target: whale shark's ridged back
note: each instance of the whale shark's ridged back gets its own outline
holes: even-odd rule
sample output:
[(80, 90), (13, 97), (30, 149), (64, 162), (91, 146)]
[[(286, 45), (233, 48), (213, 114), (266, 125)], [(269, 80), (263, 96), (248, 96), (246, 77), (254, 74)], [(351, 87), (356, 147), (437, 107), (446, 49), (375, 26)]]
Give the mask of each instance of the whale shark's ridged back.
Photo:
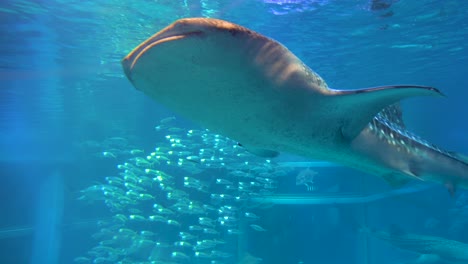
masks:
[(398, 102), (384, 109), (375, 116), (369, 125), (371, 130), (378, 135), (379, 138), (387, 140), (389, 144), (395, 145), (409, 152), (417, 152), (423, 147), (428, 148), (439, 153), (462, 162), (468, 166), (467, 161), (462, 159), (455, 153), (449, 152), (440, 148), (416, 135), (407, 130), (403, 121), (401, 108)]

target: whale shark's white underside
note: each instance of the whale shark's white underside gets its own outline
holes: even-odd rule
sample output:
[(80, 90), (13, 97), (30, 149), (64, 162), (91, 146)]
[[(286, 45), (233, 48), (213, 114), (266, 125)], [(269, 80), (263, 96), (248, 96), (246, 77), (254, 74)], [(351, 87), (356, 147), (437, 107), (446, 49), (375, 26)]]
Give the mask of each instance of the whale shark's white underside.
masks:
[(263, 156), (274, 156), (281, 151), (311, 158), (335, 162), (383, 177), (393, 185), (400, 185), (413, 178), (443, 182), (453, 191), (455, 185), (468, 186), (468, 164), (453, 154), (442, 151), (406, 132), (397, 103), (402, 99), (415, 96), (442, 96), (438, 90), (431, 87), (411, 85), (395, 85), (353, 90), (335, 90), (328, 88), (326, 82), (280, 43), (248, 29), (223, 20), (203, 18), (189, 18), (176, 21), (141, 44), (125, 57), (122, 63), (127, 77), (135, 87), (166, 107), (206, 128), (236, 140), (250, 151)]

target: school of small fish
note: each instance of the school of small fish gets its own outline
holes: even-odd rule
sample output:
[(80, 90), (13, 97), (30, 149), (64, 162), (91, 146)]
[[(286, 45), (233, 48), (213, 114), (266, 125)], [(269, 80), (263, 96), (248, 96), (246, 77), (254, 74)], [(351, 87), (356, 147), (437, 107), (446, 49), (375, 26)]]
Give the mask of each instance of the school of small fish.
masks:
[[(240, 235), (261, 235), (269, 230), (260, 225), (261, 210), (272, 205), (267, 204), (255, 204), (250, 199), (254, 197), (273, 194), (277, 188), (278, 178), (287, 175), (290, 171), (277, 165), (273, 161), (257, 157), (247, 152), (234, 141), (205, 130), (186, 130), (175, 126), (176, 121), (173, 116), (162, 120), (155, 128), (157, 133), (165, 138), (153, 151), (146, 151), (129, 147), (124, 138), (110, 138), (108, 144), (109, 148), (101, 153), (102, 158), (116, 159), (119, 175), (106, 177), (104, 183), (92, 185), (81, 191), (79, 200), (90, 202), (103, 202), (113, 215), (111, 220), (100, 221), (98, 231), (92, 236), (97, 244), (84, 255), (75, 259), (75, 263), (198, 263), (202, 264), (235, 263), (243, 263), (242, 256), (238, 256), (237, 248)], [(250, 263), (261, 263), (261, 258), (249, 255)]]

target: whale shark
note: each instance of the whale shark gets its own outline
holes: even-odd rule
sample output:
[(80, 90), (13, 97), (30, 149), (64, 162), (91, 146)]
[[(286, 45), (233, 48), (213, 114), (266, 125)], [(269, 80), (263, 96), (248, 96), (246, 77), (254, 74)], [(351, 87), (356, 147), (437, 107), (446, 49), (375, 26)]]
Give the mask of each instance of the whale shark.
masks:
[(123, 71), (135, 88), (176, 113), (208, 129), (237, 141), (251, 153), (271, 158), (281, 153), (289, 153), (313, 159), (333, 162), (381, 177), (393, 186), (398, 187), (413, 179), (439, 182), (446, 185), (452, 194), (457, 186), (468, 187), (468, 166), (467, 159), (458, 154), (445, 151), (423, 140), (406, 130), (399, 102), (403, 99), (418, 96), (444, 96), (439, 90), (433, 87), (407, 84), (373, 87), (354, 90), (338, 90), (329, 88), (325, 81), (282, 44), (245, 27), (223, 20), (208, 18), (184, 18), (176, 21), (141, 43), (122, 60)]
[(415, 253), (421, 254), (417, 261), (411, 263), (431, 263), (460, 264), (464, 264), (468, 263), (468, 244), (458, 241), (435, 236), (431, 236), (407, 233), (401, 231), (394, 228), (389, 231), (385, 231), (366, 228), (360, 230), (365, 232), (376, 238), (385, 241), (398, 248)]

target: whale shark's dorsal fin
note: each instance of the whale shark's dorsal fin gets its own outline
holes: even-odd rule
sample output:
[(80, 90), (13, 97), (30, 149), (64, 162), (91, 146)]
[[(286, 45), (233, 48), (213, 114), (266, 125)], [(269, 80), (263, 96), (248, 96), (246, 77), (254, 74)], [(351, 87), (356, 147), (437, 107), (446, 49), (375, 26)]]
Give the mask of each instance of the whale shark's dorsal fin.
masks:
[(339, 114), (348, 118), (343, 120), (341, 133), (346, 139), (351, 140), (355, 138), (375, 116), (385, 108), (398, 102), (403, 99), (415, 96), (442, 96), (443, 94), (436, 88), (426, 86), (408, 85), (393, 85), (391, 86), (383, 86), (354, 90), (332, 90), (335, 96), (333, 97), (340, 101), (336, 104), (340, 106), (339, 110)]

